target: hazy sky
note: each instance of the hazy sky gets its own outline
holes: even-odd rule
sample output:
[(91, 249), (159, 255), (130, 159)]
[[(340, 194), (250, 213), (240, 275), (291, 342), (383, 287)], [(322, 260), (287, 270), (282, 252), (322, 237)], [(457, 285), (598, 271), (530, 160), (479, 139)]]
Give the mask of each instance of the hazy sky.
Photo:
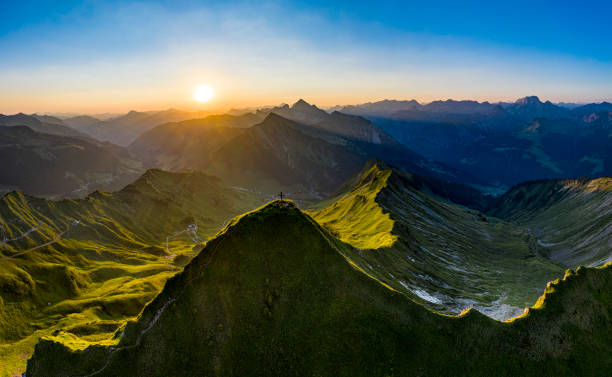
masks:
[[(115, 112), (169, 108), (213, 110), (290, 102), (302, 98), (322, 106), (364, 102), (389, 98), (427, 101), (439, 99), (511, 100), (533, 94), (554, 101), (612, 101), (612, 1), (417, 1), (388, 2), (372, 1), (309, 2), (257, 1), (233, 2), (199, 1), (21, 1), (0, 1), (0, 113), (28, 112)], [(208, 104), (197, 104), (192, 98), (193, 90), (202, 83), (214, 87), (217, 96)]]

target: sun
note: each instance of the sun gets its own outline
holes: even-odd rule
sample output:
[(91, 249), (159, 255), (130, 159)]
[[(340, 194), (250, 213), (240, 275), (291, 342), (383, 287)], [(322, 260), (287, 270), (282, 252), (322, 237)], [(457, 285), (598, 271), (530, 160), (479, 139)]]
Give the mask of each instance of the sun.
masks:
[(214, 94), (214, 92), (213, 88), (207, 85), (202, 85), (198, 87), (197, 87), (195, 91), (194, 90), (193, 98), (197, 101), (203, 103), (205, 103), (209, 101), (213, 98)]

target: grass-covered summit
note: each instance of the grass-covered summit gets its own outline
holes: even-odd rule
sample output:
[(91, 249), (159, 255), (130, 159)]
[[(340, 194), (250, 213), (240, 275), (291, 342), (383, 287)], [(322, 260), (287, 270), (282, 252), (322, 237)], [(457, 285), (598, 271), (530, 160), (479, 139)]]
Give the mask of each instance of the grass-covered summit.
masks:
[(28, 365), (27, 376), (98, 376), (295, 375), (353, 376), (464, 375), (476, 376), (505, 375), (602, 375), (609, 371), (609, 350), (612, 344), (610, 315), (612, 284), (609, 266), (602, 269), (581, 268), (575, 273), (568, 272), (562, 281), (551, 283), (539, 305), (521, 318), (509, 323), (497, 322), (472, 310), (458, 317), (437, 314), (365, 274), (357, 268), (347, 252), (352, 247), (337, 240), (326, 230), (292, 204), (275, 202), (235, 219), (193, 259), (185, 269), (167, 282), (163, 290), (146, 308), (136, 321), (128, 324), (115, 347), (96, 346), (77, 352), (48, 340), (41, 341)]

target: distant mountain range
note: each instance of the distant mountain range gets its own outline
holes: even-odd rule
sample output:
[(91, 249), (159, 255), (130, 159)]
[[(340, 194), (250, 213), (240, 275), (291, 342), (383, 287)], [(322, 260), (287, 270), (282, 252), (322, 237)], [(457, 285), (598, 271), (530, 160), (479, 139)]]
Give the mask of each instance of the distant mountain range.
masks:
[[(218, 176), (234, 185), (266, 192), (287, 191), (301, 198), (320, 198), (331, 193), (360, 168), (371, 157), (380, 158), (412, 171), (452, 181), (470, 181), (468, 175), (425, 158), (411, 151), (370, 121), (361, 117), (334, 112), (330, 114), (301, 100), (292, 105), (235, 116), (226, 115), (158, 126), (136, 139), (129, 148), (134, 155), (147, 162), (148, 166), (178, 170), (188, 168), (200, 169)], [(243, 127), (259, 120), (261, 121), (249, 127)]]
[(109, 143), (103, 143), (87, 137), (85, 138), (37, 132), (25, 126), (0, 126), (0, 192), (19, 190), (29, 194), (66, 197), (82, 196), (96, 189), (117, 190), (136, 178), (144, 171), (142, 163), (131, 157), (127, 150)]
[[(446, 100), (442, 101), (435, 101), (425, 104), (421, 104), (415, 100), (402, 101), (394, 100), (385, 100), (357, 105), (337, 106), (330, 108), (330, 111), (335, 111), (368, 117), (397, 118), (402, 118), (402, 114), (396, 114), (402, 112), (404, 116), (419, 119), (419, 114), (425, 120), (433, 114), (459, 115), (480, 114), (496, 115), (500, 117), (509, 115), (519, 119), (528, 121), (540, 117), (553, 119), (566, 117), (587, 112), (596, 112), (611, 111), (612, 104), (605, 102), (597, 104), (570, 104), (564, 103), (554, 104), (549, 101), (543, 102), (536, 96), (527, 96), (512, 103), (508, 102), (492, 103), (487, 102)], [(497, 107), (502, 107), (506, 114)]]
[(68, 136), (84, 138), (89, 138), (87, 135), (63, 124), (61, 120), (57, 118), (46, 116), (27, 115), (22, 113), (12, 115), (4, 115), (0, 114), (0, 126), (5, 126), (9, 127), (14, 126), (26, 126), (35, 131), (42, 133), (64, 136)]
[[(481, 178), (491, 187), (499, 187), (501, 191), (522, 181), (546, 178), (562, 178), (588, 176), (594, 177), (612, 174), (612, 150), (607, 147), (612, 138), (612, 104), (605, 102), (578, 106), (570, 110), (548, 102), (541, 102), (536, 96), (522, 98), (511, 104), (493, 104), (470, 101), (438, 101), (425, 105), (394, 101), (393, 113), (386, 113), (377, 110), (390, 107), (389, 101), (345, 108), (345, 112), (354, 112), (367, 117), (397, 140), (416, 152), (428, 158)], [(411, 109), (400, 110), (401, 106), (407, 106)]]
[[(0, 125), (26, 125), (37, 132), (76, 137), (95, 143), (92, 138), (127, 146), (133, 157), (148, 166), (176, 171), (190, 168), (210, 171), (238, 185), (266, 190), (278, 187), (315, 196), (327, 194), (352, 174), (369, 158), (376, 157), (416, 173), (472, 185), (493, 194), (497, 194), (522, 181), (546, 178), (557, 179), (612, 174), (612, 151), (607, 146), (612, 134), (612, 104), (606, 102), (576, 106), (571, 109), (531, 96), (509, 103), (444, 100), (421, 105), (415, 101), (388, 100), (360, 105), (338, 107), (331, 114), (301, 99), (294, 104), (260, 109), (250, 112), (202, 117), (202, 113), (192, 113), (172, 109), (158, 112), (131, 112), (125, 115), (102, 121), (90, 116), (80, 116), (63, 119), (46, 115), (26, 115), (0, 116)], [(276, 114), (301, 126), (289, 127), (289, 123), (266, 125), (266, 118), (271, 114)], [(295, 170), (310, 171), (323, 168), (322, 173), (316, 180)], [(291, 156), (298, 145), (314, 149), (300, 156)], [(250, 152), (249, 137), (260, 146), (267, 145), (264, 149)], [(236, 168), (238, 158), (250, 166), (247, 173)], [(277, 150), (292, 145), (289, 151)]]
[(121, 146), (127, 146), (143, 133), (156, 126), (165, 123), (200, 118), (209, 114), (205, 112), (189, 112), (172, 109), (162, 111), (157, 111), (143, 112), (131, 111), (125, 115), (118, 117), (96, 122), (89, 118), (78, 117), (80, 119), (70, 118), (67, 122), (72, 124), (77, 129), (101, 141), (108, 141)]

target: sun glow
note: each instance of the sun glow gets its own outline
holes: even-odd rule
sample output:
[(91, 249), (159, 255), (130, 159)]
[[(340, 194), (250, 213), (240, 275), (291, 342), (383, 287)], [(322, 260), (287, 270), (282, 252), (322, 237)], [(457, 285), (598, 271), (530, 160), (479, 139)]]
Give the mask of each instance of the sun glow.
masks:
[(206, 85), (202, 85), (202, 86), (197, 87), (193, 95), (193, 98), (197, 101), (202, 103), (206, 103), (212, 99), (214, 95), (214, 91), (212, 87)]

